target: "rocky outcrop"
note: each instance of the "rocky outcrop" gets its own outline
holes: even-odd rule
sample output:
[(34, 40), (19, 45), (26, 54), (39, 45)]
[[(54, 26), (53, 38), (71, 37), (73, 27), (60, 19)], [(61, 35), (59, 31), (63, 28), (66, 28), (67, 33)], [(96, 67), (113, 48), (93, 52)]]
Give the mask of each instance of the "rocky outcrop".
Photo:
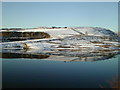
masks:
[(37, 39), (50, 38), (50, 35), (44, 32), (1, 32), (2, 34), (2, 41), (18, 41), (32, 39)]

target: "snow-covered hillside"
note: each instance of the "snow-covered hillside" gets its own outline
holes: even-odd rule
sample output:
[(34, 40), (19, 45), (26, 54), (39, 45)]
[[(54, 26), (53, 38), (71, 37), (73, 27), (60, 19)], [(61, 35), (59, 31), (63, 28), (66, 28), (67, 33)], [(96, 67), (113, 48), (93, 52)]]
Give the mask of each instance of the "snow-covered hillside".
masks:
[[(52, 37), (57, 38), (62, 38), (67, 36), (80, 35), (80, 34), (83, 35), (98, 36), (108, 36), (117, 37), (117, 34), (116, 34), (110, 30), (104, 28), (96, 27), (69, 27), (67, 28), (40, 28), (32, 29), (18, 30), (10, 30), (13, 32), (44, 32), (50, 34)], [(3, 30), (1, 31), (5, 31), (7, 30)]]
[[(120, 37), (119, 37), (113, 32), (107, 29), (102, 28), (98, 27), (69, 27), (67, 28), (38, 28), (34, 29), (16, 30), (11, 30), (11, 32), (44, 32), (50, 35), (51, 36), (50, 38), (38, 39), (34, 39), (21, 41), (9, 42), (1, 42), (0, 45), (2, 47), (3, 51), (10, 51), (18, 50), (19, 53), (20, 51), (21, 50), (25, 50), (26, 53), (40, 53), (56, 55), (71, 56), (79, 56), (84, 55), (88, 56), (95, 55), (101, 55), (101, 53), (116, 53), (120, 51), (120, 45), (119, 40), (120, 42)], [(2, 32), (5, 32), (5, 30), (2, 30)], [(15, 53), (17, 51), (13, 52)], [(89, 54), (90, 53), (92, 54)]]
[(116, 36), (116, 34), (110, 30), (108, 29), (97, 27), (78, 27), (74, 28), (74, 29), (83, 33), (84, 34), (96, 36)]

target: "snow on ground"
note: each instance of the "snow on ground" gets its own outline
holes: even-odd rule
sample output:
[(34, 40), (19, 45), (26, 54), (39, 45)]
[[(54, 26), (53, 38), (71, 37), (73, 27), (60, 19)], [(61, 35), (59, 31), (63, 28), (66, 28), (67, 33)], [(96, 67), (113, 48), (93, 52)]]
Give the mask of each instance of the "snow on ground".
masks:
[[(109, 30), (104, 28), (96, 27), (77, 27), (71, 28), (73, 27), (69, 28), (40, 28), (32, 29), (18, 30), (11, 30), (12, 32), (16, 31), (14, 32), (44, 32), (49, 34), (53, 37), (56, 38), (60, 38), (73, 35), (79, 35), (79, 32), (87, 35), (102, 36), (116, 36), (116, 34)], [(1, 30), (4, 31), (6, 30)]]
[(50, 34), (52, 38), (62, 38), (66, 36), (76, 35), (80, 34), (70, 29), (66, 29), (62, 28), (58, 29), (54, 28), (56, 29), (45, 29), (39, 28), (37, 29), (33, 29), (19, 30), (15, 31), (18, 32), (44, 32)]
[[(105, 40), (101, 39), (101, 37), (106, 36), (110, 36), (117, 37), (117, 35), (111, 31), (106, 29), (101, 28), (89, 27), (78, 27), (74, 28), (62, 28), (46, 29), (40, 28), (34, 29), (18, 30), (15, 32), (43, 32), (47, 33), (51, 35), (51, 38), (38, 39), (28, 40), (21, 41), (9, 42), (4, 42), (0, 43), (1, 49), (19, 49), (30, 48), (32, 53), (32, 51), (37, 52), (42, 52), (46, 51), (48, 52), (52, 50), (56, 53), (59, 53), (60, 51), (61, 50), (65, 52), (65, 50), (68, 50), (67, 54), (68, 52), (69, 54), (71, 49), (72, 50), (73, 50), (71, 53), (76, 53), (75, 54), (82, 52), (82, 51), (91, 52), (98, 50), (116, 50), (120, 49), (119, 45), (120, 45), (119, 43), (115, 41)], [(80, 51), (79, 52), (75, 51), (76, 50)]]
[(76, 29), (76, 30), (81, 32), (85, 34), (97, 36), (116, 36), (116, 34), (109, 30), (104, 28), (96, 27), (78, 27), (74, 29)]

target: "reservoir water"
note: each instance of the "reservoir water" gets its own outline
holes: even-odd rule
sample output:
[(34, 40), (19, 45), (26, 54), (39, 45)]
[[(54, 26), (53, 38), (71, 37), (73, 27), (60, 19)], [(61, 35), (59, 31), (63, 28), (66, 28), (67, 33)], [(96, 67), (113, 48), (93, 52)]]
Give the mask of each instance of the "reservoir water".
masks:
[(109, 84), (105, 81), (110, 80), (115, 77), (118, 77), (118, 59), (120, 56), (120, 55), (116, 55), (116, 56), (105, 60), (91, 61), (86, 61), (88, 62), (82, 61), (84, 62), (78, 61), (67, 62), (61, 61), (53, 61), (46, 59), (48, 58), (43, 59), (39, 59), (21, 58), (3, 58), (2, 61), (2, 75), (3, 75), (2, 79), (3, 88), (100, 88), (102, 84), (102, 86), (107, 87), (109, 88)]

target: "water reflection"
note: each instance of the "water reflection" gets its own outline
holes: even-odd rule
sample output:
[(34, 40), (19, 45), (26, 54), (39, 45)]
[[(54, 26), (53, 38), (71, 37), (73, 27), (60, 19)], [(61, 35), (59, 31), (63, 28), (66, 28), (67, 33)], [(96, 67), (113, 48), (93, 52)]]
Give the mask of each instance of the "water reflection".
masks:
[(35, 54), (30, 54), (16, 53), (2, 53), (2, 58), (25, 58), (38, 59), (42, 59), (50, 57), (49, 56), (49, 55)]
[[(115, 52), (117, 53), (110, 52), (93, 54), (92, 52), (88, 54), (87, 52), (83, 54), (82, 52), (77, 54), (78, 55), (72, 53), (64, 52), (52, 52), (54, 53), (46, 52), (47, 53), (42, 52), (36, 53), (32, 51), (14, 50), (3, 50), (3, 58), (2, 62), (3, 74), (3, 88), (100, 88), (100, 84), (101, 85), (106, 88), (110, 88), (109, 87), (106, 83), (105, 80), (111, 80), (111, 77), (117, 74), (118, 74), (118, 55), (116, 55), (120, 53)], [(84, 62), (86, 61), (101, 61), (99, 62)], [(76, 61), (84, 61), (82, 62), (74, 62)], [(21, 59), (16, 59), (16, 58), (20, 58)], [(63, 63), (66, 62), (68, 63)]]
[(27, 50), (10, 50), (6, 49), (8, 50), (2, 50), (4, 51), (0, 54), (2, 54), (2, 58), (23, 58), (34, 59), (38, 59), (47, 60), (45, 59), (52, 61), (62, 61), (67, 62), (67, 61), (71, 62), (80, 61), (95, 61), (106, 60), (114, 57), (120, 53), (118, 51), (114, 52), (116, 51), (112, 52), (96, 52), (98, 53), (94, 52), (80, 52), (82, 51), (74, 52), (70, 52), (66, 51), (65, 53), (65, 51), (53, 52), (48, 51), (50, 52), (36, 52), (29, 50), (25, 51)]

